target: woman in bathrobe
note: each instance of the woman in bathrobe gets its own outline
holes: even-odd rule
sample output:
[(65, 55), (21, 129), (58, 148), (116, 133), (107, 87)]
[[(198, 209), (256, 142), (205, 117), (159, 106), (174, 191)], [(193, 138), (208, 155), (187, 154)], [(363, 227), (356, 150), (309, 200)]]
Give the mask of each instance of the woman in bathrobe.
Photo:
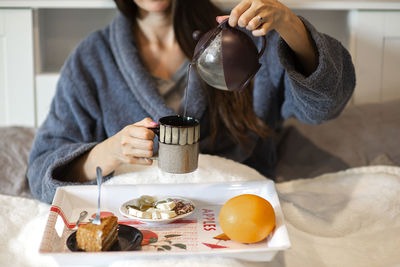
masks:
[[(119, 12), (113, 21), (105, 29), (92, 33), (75, 49), (64, 64), (49, 114), (37, 133), (29, 159), (28, 177), (31, 190), (35, 197), (46, 202), (51, 202), (58, 186), (73, 184), (95, 184), (96, 166), (100, 166), (107, 180), (112, 177), (113, 171), (123, 163), (152, 165), (151, 157), (158, 149), (154, 134), (149, 128), (153, 128), (160, 117), (176, 114), (182, 114), (187, 76), (187, 67), (192, 57), (196, 43), (191, 36), (196, 29), (205, 32), (215, 27), (227, 17), (208, 0), (116, 0)], [(251, 36), (260, 49), (261, 43), (259, 36), (267, 36), (266, 50), (260, 59), (261, 67), (250, 85), (240, 93), (217, 90), (201, 82), (197, 73), (193, 69), (190, 74), (187, 115), (197, 118), (201, 121), (200, 152), (226, 157), (254, 168), (267, 177), (273, 178), (276, 155), (273, 133), (278, 130), (284, 119), (293, 116), (306, 123), (318, 124), (338, 116), (352, 94), (355, 84), (354, 68), (348, 51), (336, 40), (319, 32), (306, 20), (295, 15), (292, 10), (276, 0), (243, 0), (229, 13), (229, 24), (240, 28)]]

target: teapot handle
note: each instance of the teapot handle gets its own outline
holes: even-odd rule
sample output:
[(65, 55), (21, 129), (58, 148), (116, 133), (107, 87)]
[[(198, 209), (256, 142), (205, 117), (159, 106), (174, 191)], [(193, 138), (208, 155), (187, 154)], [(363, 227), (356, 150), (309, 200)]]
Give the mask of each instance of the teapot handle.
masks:
[(262, 36), (262, 47), (258, 54), (258, 59), (260, 59), (264, 52), (266, 47), (266, 37), (264, 36)]

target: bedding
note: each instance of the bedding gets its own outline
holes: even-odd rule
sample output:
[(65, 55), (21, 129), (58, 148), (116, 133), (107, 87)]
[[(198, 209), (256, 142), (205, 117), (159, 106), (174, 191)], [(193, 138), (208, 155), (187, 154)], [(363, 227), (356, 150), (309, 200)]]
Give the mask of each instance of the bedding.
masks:
[(278, 182), (304, 177), (313, 177), (326, 173), (339, 171), (354, 167), (377, 165), (400, 165), (400, 143), (399, 139), (400, 127), (400, 100), (378, 104), (370, 104), (347, 107), (338, 118), (320, 125), (312, 125), (304, 124), (292, 119), (288, 120), (279, 136), (278, 149), (278, 160), (276, 171)]
[(27, 168), (28, 157), (32, 142), (34, 137), (35, 131), (33, 128), (19, 127), (0, 127), (0, 194), (4, 194), (31, 198), (32, 196), (29, 190), (28, 180), (24, 178)]

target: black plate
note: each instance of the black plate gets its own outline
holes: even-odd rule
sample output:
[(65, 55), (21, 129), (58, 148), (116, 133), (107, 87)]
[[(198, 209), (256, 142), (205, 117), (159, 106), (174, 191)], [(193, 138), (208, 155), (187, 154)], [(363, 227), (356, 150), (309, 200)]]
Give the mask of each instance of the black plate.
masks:
[[(108, 251), (129, 251), (140, 250), (143, 237), (143, 234), (136, 228), (130, 226), (124, 225), (119, 224), (118, 231), (118, 241), (114, 243)], [(80, 251), (84, 251), (77, 247), (76, 236), (76, 232), (73, 232), (68, 238), (66, 242), (67, 247), (73, 252)]]

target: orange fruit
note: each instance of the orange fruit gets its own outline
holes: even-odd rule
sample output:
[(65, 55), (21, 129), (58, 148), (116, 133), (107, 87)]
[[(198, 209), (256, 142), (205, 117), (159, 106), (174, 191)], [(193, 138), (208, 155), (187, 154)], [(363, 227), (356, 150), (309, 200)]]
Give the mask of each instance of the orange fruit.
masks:
[(243, 194), (229, 199), (221, 208), (219, 216), (219, 223), (224, 233), (232, 240), (243, 243), (253, 243), (261, 241), (267, 237), (275, 227), (275, 213), (271, 204), (263, 198), (256, 195), (248, 194)]

